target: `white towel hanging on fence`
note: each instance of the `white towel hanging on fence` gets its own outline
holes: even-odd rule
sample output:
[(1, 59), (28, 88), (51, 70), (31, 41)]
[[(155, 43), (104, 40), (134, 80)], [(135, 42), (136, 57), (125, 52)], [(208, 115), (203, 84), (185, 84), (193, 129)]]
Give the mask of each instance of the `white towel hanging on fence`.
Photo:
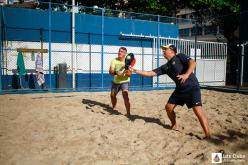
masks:
[(37, 53), (36, 60), (35, 64), (36, 64), (37, 79), (37, 81), (39, 85), (40, 86), (45, 83), (45, 80), (43, 66), (43, 61), (41, 53)]

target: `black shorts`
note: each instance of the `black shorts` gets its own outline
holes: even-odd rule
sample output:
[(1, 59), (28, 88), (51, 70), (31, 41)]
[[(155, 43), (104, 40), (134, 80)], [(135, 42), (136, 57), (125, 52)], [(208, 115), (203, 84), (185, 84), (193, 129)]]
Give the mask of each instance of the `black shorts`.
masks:
[(179, 105), (184, 106), (182, 105), (186, 104), (188, 108), (192, 108), (196, 106), (202, 106), (201, 97), (200, 88), (194, 88), (189, 90), (188, 90), (184, 92), (182, 92), (175, 90), (170, 97), (168, 101), (168, 103), (173, 104)]

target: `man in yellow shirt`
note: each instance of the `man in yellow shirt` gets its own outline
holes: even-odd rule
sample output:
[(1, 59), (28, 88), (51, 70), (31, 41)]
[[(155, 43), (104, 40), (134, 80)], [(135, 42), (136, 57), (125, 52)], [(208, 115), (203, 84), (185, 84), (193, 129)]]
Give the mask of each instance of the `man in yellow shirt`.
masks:
[(112, 84), (111, 91), (111, 99), (113, 110), (114, 110), (116, 106), (117, 100), (116, 96), (121, 89), (127, 113), (126, 116), (129, 117), (130, 115), (130, 104), (128, 94), (128, 86), (130, 81), (130, 77), (124, 74), (123, 76), (121, 69), (122, 70), (125, 65), (125, 58), (127, 53), (127, 49), (124, 47), (120, 47), (118, 53), (118, 57), (112, 60), (111, 63), (109, 71), (109, 74), (113, 75), (114, 77)]

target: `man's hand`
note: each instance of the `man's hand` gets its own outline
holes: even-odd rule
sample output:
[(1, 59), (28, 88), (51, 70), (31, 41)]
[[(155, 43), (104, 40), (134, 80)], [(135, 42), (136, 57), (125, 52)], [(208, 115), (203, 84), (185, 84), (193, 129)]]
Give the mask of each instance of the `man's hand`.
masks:
[(187, 74), (183, 74), (181, 75), (177, 75), (178, 81), (179, 79), (181, 83), (184, 83), (189, 77), (189, 75)]
[(135, 70), (132, 66), (129, 66), (129, 70), (132, 72), (136, 72), (136, 68)]
[(116, 75), (119, 76), (123, 76), (123, 72), (121, 71), (116, 71)]

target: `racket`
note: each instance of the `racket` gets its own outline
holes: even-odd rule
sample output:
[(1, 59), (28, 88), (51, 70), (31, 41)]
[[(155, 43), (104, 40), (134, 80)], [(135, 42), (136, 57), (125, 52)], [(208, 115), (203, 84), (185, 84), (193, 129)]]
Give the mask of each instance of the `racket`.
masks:
[(130, 53), (126, 56), (125, 61), (125, 70), (128, 70), (130, 65), (131, 66), (133, 67), (135, 65), (136, 61), (136, 60), (133, 53)]
[(125, 69), (123, 73), (123, 76), (126, 75), (130, 77), (132, 73), (129, 69), (129, 66), (133, 67), (135, 65), (136, 61), (136, 60), (133, 53), (129, 53), (126, 57), (125, 60), (125, 66), (124, 67)]

